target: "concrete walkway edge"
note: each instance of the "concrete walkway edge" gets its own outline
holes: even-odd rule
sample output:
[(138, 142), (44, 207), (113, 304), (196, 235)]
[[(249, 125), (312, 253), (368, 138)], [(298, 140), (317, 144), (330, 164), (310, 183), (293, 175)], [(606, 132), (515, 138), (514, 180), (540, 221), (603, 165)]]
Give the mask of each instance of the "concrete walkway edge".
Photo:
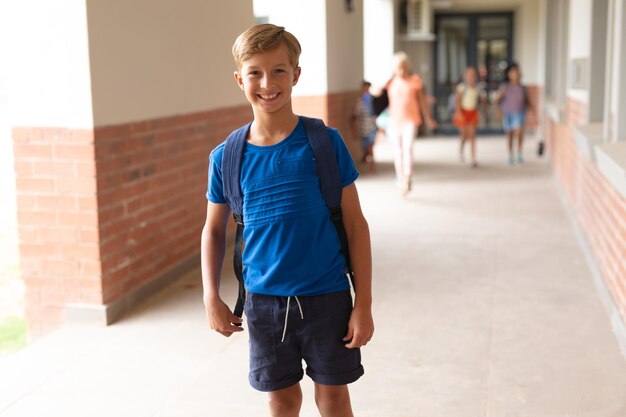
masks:
[(590, 245), (578, 220), (570, 205), (565, 192), (561, 184), (555, 177), (553, 172), (552, 178), (562, 204), (565, 211), (571, 223), (577, 240), (593, 278), (599, 296), (607, 312), (611, 325), (612, 330), (617, 340), (621, 352), (626, 360), (626, 326), (616, 305), (608, 289)]

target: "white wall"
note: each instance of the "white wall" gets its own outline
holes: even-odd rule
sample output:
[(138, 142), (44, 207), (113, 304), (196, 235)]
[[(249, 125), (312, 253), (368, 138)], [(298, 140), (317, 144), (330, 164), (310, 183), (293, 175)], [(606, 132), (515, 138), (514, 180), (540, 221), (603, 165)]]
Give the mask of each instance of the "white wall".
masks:
[(613, 32), (614, 38), (612, 79), (611, 100), (611, 104), (610, 111), (613, 116), (611, 131), (614, 140), (626, 141), (626, 78), (624, 74), (626, 71), (626, 34), (624, 31), (626, 28), (626, 0), (614, 0), (615, 5), (614, 22), (615, 24)]
[(539, 25), (537, 33), (538, 41), (537, 58), (537, 62), (535, 67), (537, 72), (536, 77), (537, 83), (540, 85), (545, 86), (546, 74), (545, 72), (546, 68), (546, 41), (545, 43), (546, 35), (547, 7), (547, 0), (539, 0), (537, 7), (538, 15), (538, 25)]
[(269, 22), (284, 27), (296, 37), (302, 46), (302, 54), (300, 60), (300, 65), (302, 69), (302, 74), (298, 84), (293, 91), (293, 96), (324, 95), (328, 92), (327, 61), (326, 0), (311, 0), (295, 2), (291, 0), (254, 0), (255, 10), (270, 18)]
[(623, 30), (626, 23), (621, 19), (626, 13), (624, 10), (625, 5), (623, 0), (613, 0), (613, 10), (608, 13), (613, 18), (612, 43), (612, 47), (610, 53), (612, 56), (611, 77), (610, 102), (609, 110), (613, 117), (611, 131), (615, 134), (617, 131), (617, 121), (620, 101), (624, 103), (624, 97), (619, 94), (620, 85), (625, 82), (623, 72), (620, 72), (620, 68), (626, 71), (626, 66), (622, 66), (621, 61), (626, 61), (620, 52), (626, 50), (626, 48), (623, 46), (626, 41)]
[(588, 58), (590, 54), (591, 32), (591, 0), (570, 0), (569, 8), (570, 14), (569, 37), (569, 54), (570, 58)]
[(328, 92), (354, 91), (359, 89), (364, 76), (363, 71), (363, 0), (355, 0), (353, 11), (347, 12), (344, 1), (327, 0), (326, 18), (327, 22), (327, 50)]
[(99, 126), (208, 110), (246, 103), (244, 98), (231, 75), (235, 69), (231, 48), (236, 36), (254, 23), (251, 0), (246, 1), (162, 0), (86, 0), (89, 23), (89, 43), (91, 55), (92, 88), (94, 100), (94, 123)]
[(395, 31), (394, 20), (394, 4), (393, 0), (363, 0), (364, 14), (364, 77), (375, 85), (382, 85), (390, 78), (392, 71), (392, 58), (395, 51), (394, 44), (394, 35)]
[(93, 126), (87, 33), (87, 19), (84, 0), (51, 1), (47, 0), (7, 0), (0, 2), (0, 50), (2, 54), (1, 77), (6, 80), (6, 92), (11, 124), (15, 126), (58, 126), (74, 128), (89, 128)]
[(541, 47), (542, 43), (541, 36), (542, 31), (541, 6), (542, 2), (539, 0), (526, 0), (520, 3), (517, 10), (519, 17), (516, 22), (515, 39), (515, 59), (518, 60), (524, 71), (524, 82), (530, 84), (542, 84), (544, 68), (543, 60), (544, 54)]
[[(569, 11), (568, 44), (567, 75), (569, 80), (571, 80), (572, 62), (573, 59), (589, 59), (590, 55), (591, 39), (592, 9), (591, 0), (570, 0)], [(582, 103), (588, 103), (589, 99), (589, 95), (587, 89), (571, 88), (571, 82), (568, 82), (568, 96), (573, 98)]]

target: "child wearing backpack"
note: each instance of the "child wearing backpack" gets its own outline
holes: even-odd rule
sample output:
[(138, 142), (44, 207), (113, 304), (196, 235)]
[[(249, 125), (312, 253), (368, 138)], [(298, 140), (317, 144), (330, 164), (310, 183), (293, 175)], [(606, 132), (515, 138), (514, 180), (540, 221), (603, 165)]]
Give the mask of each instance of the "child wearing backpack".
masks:
[(362, 81), (360, 95), (357, 99), (353, 108), (351, 120), (352, 124), (352, 128), (355, 133), (355, 137), (361, 138), (362, 155), (361, 162), (371, 164), (371, 172), (375, 172), (375, 165), (373, 149), (377, 133), (376, 116), (373, 111), (373, 97), (369, 91), (372, 84), (367, 81)]
[(456, 89), (455, 106), (455, 110), (453, 122), (460, 130), (460, 159), (464, 162), (464, 146), (466, 141), (470, 141), (471, 151), (471, 167), (474, 168), (478, 166), (476, 155), (476, 130), (479, 118), (478, 111), (478, 106), (482, 99), (481, 93), (477, 83), (477, 73), (475, 67), (468, 67), (465, 71), (464, 78), (464, 82), (459, 84)]
[[(503, 118), (503, 128), (507, 136), (509, 153), (508, 164), (512, 165), (516, 162), (519, 164), (523, 163), (523, 142), (525, 121), (527, 111), (530, 110), (530, 103), (527, 88), (521, 84), (521, 72), (517, 63), (511, 63), (506, 70), (506, 82), (501, 85), (496, 95), (496, 99), (504, 113)], [(514, 155), (514, 143), (516, 137), (517, 139), (517, 156)]]
[[(227, 337), (242, 331), (242, 319), (229, 308), (219, 295), (220, 276), (225, 253), (227, 222), (232, 208), (237, 224), (236, 252), (245, 246), (235, 262), (244, 284), (239, 291), (246, 293), (244, 307), (250, 342), (250, 365), (249, 382), (256, 390), (268, 392), (271, 416), (297, 416), (303, 402), (299, 381), (303, 378), (302, 359), (306, 362), (306, 373), (314, 381), (316, 403), (322, 416), (353, 416), (347, 384), (354, 382), (364, 374), (359, 349), (371, 340), (374, 330), (371, 308), (371, 251), (368, 225), (362, 213), (355, 184), (358, 173), (337, 129), (325, 128), (321, 121), (295, 115), (292, 110), (291, 91), (298, 81), (301, 70), (298, 64), (301, 49), (298, 40), (283, 28), (268, 23), (250, 27), (235, 40), (233, 54), (236, 63), (235, 80), (252, 107), (254, 120), (234, 133), (210, 154), (207, 214), (201, 240), (202, 275), (207, 319), (212, 329)], [(320, 165), (319, 146), (331, 151), (333, 171)], [(353, 303), (345, 267), (353, 271), (355, 298)], [(336, 190), (340, 206), (330, 207), (327, 198), (330, 190)], [(343, 254), (342, 244), (350, 247)]]

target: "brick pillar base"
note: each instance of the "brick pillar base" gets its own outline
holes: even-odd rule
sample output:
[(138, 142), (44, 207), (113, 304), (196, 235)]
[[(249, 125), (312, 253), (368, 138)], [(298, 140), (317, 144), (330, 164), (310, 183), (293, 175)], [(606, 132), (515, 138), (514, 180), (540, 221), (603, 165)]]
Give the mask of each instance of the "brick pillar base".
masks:
[(102, 304), (101, 272), (96, 191), (93, 130), (34, 127), (20, 127), (13, 129), (21, 270), (26, 285), (25, 310), (31, 337), (37, 337), (63, 322), (65, 306), (73, 304)]

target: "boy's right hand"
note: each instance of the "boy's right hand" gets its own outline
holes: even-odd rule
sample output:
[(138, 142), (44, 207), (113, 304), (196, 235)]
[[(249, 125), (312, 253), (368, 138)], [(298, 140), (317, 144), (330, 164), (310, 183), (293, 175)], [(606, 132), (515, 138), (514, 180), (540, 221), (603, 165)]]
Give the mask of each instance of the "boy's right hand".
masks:
[(208, 323), (211, 328), (224, 336), (228, 337), (232, 335), (233, 333), (243, 331), (243, 328), (234, 324), (234, 323), (241, 324), (243, 320), (239, 317), (235, 316), (227, 305), (219, 298), (205, 298), (204, 300)]

